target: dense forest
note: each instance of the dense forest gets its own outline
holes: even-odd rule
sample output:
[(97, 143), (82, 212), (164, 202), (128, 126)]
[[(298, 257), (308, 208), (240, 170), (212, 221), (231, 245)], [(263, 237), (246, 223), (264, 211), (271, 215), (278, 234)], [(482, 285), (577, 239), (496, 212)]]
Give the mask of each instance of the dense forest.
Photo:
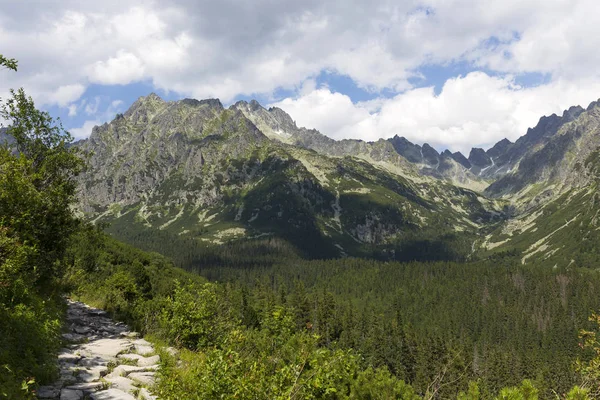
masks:
[[(546, 398), (575, 399), (598, 398), (600, 392), (600, 345), (597, 338), (600, 320), (593, 312), (599, 308), (600, 271), (570, 267), (562, 270), (541, 266), (521, 267), (509, 253), (475, 262), (398, 263), (359, 259), (305, 260), (286, 242), (274, 239), (249, 241), (218, 248), (206, 248), (185, 271), (162, 254), (143, 251), (109, 237), (101, 229), (78, 219), (72, 211), (76, 201), (76, 176), (84, 167), (85, 156), (69, 145), (72, 137), (46, 113), (39, 111), (21, 89), (4, 102), (0, 113), (16, 143), (0, 147), (0, 397), (11, 399), (34, 398), (37, 386), (56, 379), (56, 354), (61, 345), (61, 326), (64, 320), (64, 294), (103, 308), (161, 346), (176, 346), (178, 353), (161, 351), (163, 362), (156, 391), (162, 399), (200, 398), (275, 399), (529, 399)], [(0, 57), (0, 66), (16, 70), (16, 61)]]
[[(438, 376), (444, 375), (441, 389), (442, 398), (452, 397), (471, 380), (478, 381), (483, 392), (490, 394), (507, 385), (514, 385), (524, 378), (531, 379), (547, 399), (555, 391), (563, 393), (579, 381), (572, 364), (577, 357), (586, 357), (579, 347), (578, 331), (589, 325), (588, 316), (600, 303), (600, 271), (577, 268), (558, 270), (540, 266), (523, 266), (510, 258), (473, 263), (440, 262), (436, 263), (401, 263), (354, 259), (323, 261), (289, 260), (285, 263), (245, 268), (233, 265), (198, 268), (197, 272), (213, 280), (232, 282), (261, 291), (266, 287), (279, 294), (278, 301), (304, 311), (301, 318), (310, 321), (326, 346), (350, 347), (359, 351), (371, 365), (384, 366), (423, 393)], [(307, 304), (299, 304), (299, 298), (305, 298), (309, 292)]]

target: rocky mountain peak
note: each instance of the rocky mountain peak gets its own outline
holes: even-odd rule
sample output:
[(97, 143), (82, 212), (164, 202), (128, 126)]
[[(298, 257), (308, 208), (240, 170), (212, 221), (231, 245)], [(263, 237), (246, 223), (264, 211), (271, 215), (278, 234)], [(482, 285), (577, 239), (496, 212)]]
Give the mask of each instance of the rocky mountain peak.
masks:
[(255, 111), (265, 108), (257, 101), (258, 100), (252, 99), (248, 105), (249, 105), (250, 110)]
[(472, 148), (469, 156), (468, 161), (473, 165), (477, 167), (482, 169), (491, 166), (492, 162), (490, 158), (482, 148)]
[(436, 165), (439, 161), (440, 154), (431, 146), (428, 143), (424, 143), (422, 147), (422, 154), (424, 161), (428, 164), (432, 165)]
[(586, 110), (586, 111), (590, 111), (595, 108), (598, 107), (600, 107), (600, 98), (599, 100), (591, 102), (588, 106)]
[[(458, 152), (451, 153), (450, 156), (453, 159), (458, 163), (464, 167), (464, 168), (469, 169), (473, 166), (472, 165), (469, 161), (461, 152), (457, 151)], [(446, 152), (450, 153), (447, 149)]]
[(283, 125), (292, 128), (292, 127), (297, 129), (297, 126), (295, 122), (289, 114), (282, 109), (277, 107), (270, 107), (268, 110), (275, 118), (277, 120)]
[(562, 118), (568, 120), (575, 120), (579, 115), (585, 111), (585, 109), (578, 105), (579, 106), (573, 106), (563, 112)]
[(152, 101), (165, 102), (161, 97), (156, 94), (156, 93), (153, 92), (148, 95), (144, 97), (140, 97), (147, 101)]
[(186, 98), (179, 102), (188, 106), (195, 107), (208, 106), (206, 107), (211, 108), (219, 111), (223, 111), (224, 107), (219, 99), (209, 99), (199, 100)]
[(398, 154), (402, 156), (412, 163), (423, 163), (423, 158), (421, 152), (421, 146), (414, 144), (408, 140), (404, 137), (400, 137), (396, 135), (389, 140)]
[(491, 148), (487, 151), (488, 156), (492, 158), (496, 158), (500, 156), (502, 154), (507, 151), (507, 150), (513, 143), (509, 140), (505, 138), (498, 142)]
[(123, 115), (132, 122), (138, 124), (144, 124), (148, 123), (152, 115), (156, 113), (158, 109), (162, 108), (167, 103), (155, 93), (152, 93), (147, 96), (143, 96), (137, 99), (132, 105)]

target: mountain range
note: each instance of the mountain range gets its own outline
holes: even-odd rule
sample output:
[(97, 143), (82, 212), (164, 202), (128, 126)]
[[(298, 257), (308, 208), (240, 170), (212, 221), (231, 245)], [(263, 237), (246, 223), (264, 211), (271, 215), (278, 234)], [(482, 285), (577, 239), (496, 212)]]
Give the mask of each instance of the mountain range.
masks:
[(76, 144), (91, 154), (87, 171), (80, 178), (80, 211), (92, 221), (109, 223), (107, 230), (120, 239), (173, 256), (184, 264), (193, 264), (204, 248), (254, 240), (275, 248), (283, 243), (302, 257), (319, 258), (355, 256), (402, 260), (466, 259), (504, 255), (518, 257), (523, 263), (546, 262), (553, 265), (589, 262), (596, 255), (590, 249), (598, 235), (599, 199), (597, 192), (600, 162), (600, 103), (594, 102), (586, 108), (572, 107), (561, 115), (545, 116), (514, 143), (504, 139), (487, 150), (473, 148), (468, 157), (458, 152), (439, 152), (428, 144), (416, 145), (401, 136), (369, 143), (361, 140), (334, 140), (316, 130), (298, 127), (292, 118), (280, 108), (265, 108), (255, 101), (240, 101), (225, 109), (218, 99), (165, 101), (154, 93), (138, 99), (125, 113), (94, 129), (90, 137)]

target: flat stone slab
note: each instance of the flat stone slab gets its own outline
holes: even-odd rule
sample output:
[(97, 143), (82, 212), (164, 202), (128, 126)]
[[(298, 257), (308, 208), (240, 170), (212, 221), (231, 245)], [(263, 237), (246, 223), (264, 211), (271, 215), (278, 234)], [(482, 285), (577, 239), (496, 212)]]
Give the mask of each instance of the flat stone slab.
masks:
[(154, 349), (152, 346), (146, 345), (141, 345), (135, 344), (134, 347), (136, 352), (141, 355), (152, 354), (154, 354)]
[(138, 366), (149, 366), (158, 364), (160, 361), (160, 356), (156, 355), (155, 356), (147, 357), (143, 357), (140, 359), (138, 359)]
[(120, 390), (129, 393), (134, 390), (136, 389), (136, 388), (133, 381), (125, 377), (119, 376), (115, 377), (111, 378), (107, 377), (106, 380), (110, 384), (111, 388), (119, 389)]
[(75, 333), (83, 335), (85, 335), (91, 332), (93, 330), (88, 326), (75, 326), (73, 329)]
[(105, 377), (108, 378), (123, 376), (127, 376), (131, 373), (138, 372), (143, 372), (154, 371), (158, 369), (158, 365), (146, 366), (142, 367), (138, 366), (124, 365), (119, 365), (109, 374)]
[(84, 392), (84, 394), (89, 394), (90, 392), (94, 392), (104, 387), (104, 384), (101, 382), (80, 382), (82, 383), (78, 383), (71, 385), (67, 386), (66, 390), (67, 389), (80, 390)]
[(108, 362), (107, 360), (100, 357), (81, 357), (77, 363), (78, 366), (83, 367), (88, 367), (105, 366), (109, 363)]
[(60, 400), (81, 400), (83, 397), (83, 391), (80, 390), (62, 389), (60, 393)]
[(41, 399), (52, 399), (57, 398), (60, 394), (60, 389), (57, 388), (53, 386), (42, 386), (38, 388), (37, 393), (37, 397)]
[(152, 344), (144, 339), (139, 339), (132, 341), (132, 343), (137, 346), (139, 345), (142, 346), (152, 346)]
[(160, 356), (157, 355), (149, 357), (144, 357), (138, 354), (120, 354), (117, 358), (124, 359), (125, 359), (137, 362), (137, 366), (148, 366), (157, 364), (160, 360)]
[(64, 339), (70, 342), (80, 342), (86, 339), (86, 336), (75, 333), (65, 333), (61, 335)]
[(140, 336), (138, 332), (122, 331), (121, 333), (120, 331), (120, 336), (126, 337), (129, 338), (137, 338)]
[(136, 400), (134, 396), (115, 388), (110, 388), (110, 389), (102, 391), (97, 392), (90, 395), (90, 400)]
[(120, 352), (128, 351), (132, 346), (129, 340), (123, 339), (112, 339), (102, 338), (86, 344), (82, 346), (83, 349), (89, 351), (93, 354), (97, 355), (111, 358), (115, 358)]
[(128, 375), (128, 376), (131, 380), (136, 381), (144, 385), (149, 386), (153, 386), (155, 382), (155, 376), (154, 372), (135, 372)]
[(59, 355), (58, 356), (59, 362), (63, 362), (76, 363), (81, 359), (81, 355), (77, 354), (77, 352), (69, 349), (62, 349)]
[(76, 376), (78, 381), (83, 382), (91, 382), (97, 380), (107, 372), (107, 366), (97, 366), (95, 367), (83, 368), (78, 371)]

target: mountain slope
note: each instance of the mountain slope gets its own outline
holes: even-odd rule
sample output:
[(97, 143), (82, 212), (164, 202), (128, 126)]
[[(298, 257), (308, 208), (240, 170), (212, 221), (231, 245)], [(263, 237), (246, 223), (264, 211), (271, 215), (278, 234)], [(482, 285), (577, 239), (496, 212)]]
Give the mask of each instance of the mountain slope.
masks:
[(513, 216), (509, 221), (489, 234), (480, 245), (488, 253), (508, 251), (518, 254), (522, 263), (545, 263), (550, 265), (563, 266), (574, 264), (580, 266), (596, 265), (600, 260), (596, 246), (600, 237), (600, 225), (598, 219), (600, 212), (600, 197), (597, 190), (600, 177), (600, 103), (594, 102), (585, 110), (579, 107), (570, 108), (562, 117), (554, 116), (540, 119), (540, 124), (512, 146), (508, 146), (502, 156), (505, 160), (508, 154), (520, 155), (510, 172), (502, 176), (485, 190), (488, 195), (501, 196), (511, 202)]
[[(394, 151), (386, 152), (390, 142), (382, 141), (384, 147), (370, 146), (368, 155), (330, 157), (302, 147), (271, 139), (240, 111), (240, 103), (225, 110), (218, 100), (164, 102), (154, 94), (137, 101), (126, 113), (95, 129), (89, 139), (81, 143), (82, 148), (92, 153), (89, 169), (81, 179), (81, 209), (91, 220), (111, 223), (109, 231), (121, 238), (149, 248), (180, 247), (187, 261), (191, 263), (204, 246), (218, 245), (242, 239), (279, 238), (291, 244), (301, 255), (309, 257), (332, 257), (350, 255), (403, 259), (436, 259), (464, 257), (475, 233), (486, 222), (498, 217), (498, 204), (467, 190), (430, 178), (422, 178), (406, 160)], [(289, 118), (276, 111), (268, 130), (263, 120), (254, 119), (270, 136), (277, 135), (277, 127), (288, 127)]]
[(81, 179), (81, 210), (93, 221), (110, 223), (109, 233), (148, 249), (163, 251), (184, 264), (194, 263), (206, 248), (250, 240), (263, 243), (266, 251), (290, 252), (306, 257), (360, 256), (404, 260), (462, 259), (503, 253), (516, 255), (521, 262), (571, 262), (567, 255), (581, 251), (583, 260), (590, 249), (578, 244), (595, 237), (598, 208), (595, 192), (598, 176), (594, 155), (600, 146), (600, 108), (596, 101), (587, 108), (573, 107), (560, 116), (545, 117), (514, 144), (504, 139), (488, 150), (473, 148), (468, 157), (447, 151), (440, 153), (426, 144), (420, 147), (399, 136), (375, 142), (331, 139), (317, 131), (299, 127), (281, 108), (266, 109), (256, 102), (239, 102), (226, 109), (217, 99), (167, 102), (152, 94), (135, 102), (128, 111), (109, 123), (95, 128), (91, 137), (79, 145), (92, 153), (89, 169)]
[(368, 142), (350, 139), (334, 140), (314, 129), (299, 128), (289, 115), (277, 107), (272, 107), (267, 110), (254, 100), (249, 103), (244, 101), (237, 102), (232, 108), (239, 110), (259, 128), (274, 140), (313, 150), (325, 155), (337, 157), (351, 156), (360, 158), (383, 167), (389, 171), (409, 178), (423, 175), (446, 180), (455, 185), (479, 191), (484, 189), (489, 184), (471, 173), (465, 168), (460, 165), (465, 157), (460, 154), (440, 154), (428, 144), (421, 146), (413, 144), (404, 138), (395, 137), (388, 140), (381, 139), (375, 142)]
[(563, 188), (585, 185), (587, 180), (581, 180), (582, 176), (579, 172), (588, 156), (600, 145), (600, 108), (598, 102), (592, 102), (586, 111), (580, 107), (573, 107), (568, 110), (560, 117), (553, 115), (549, 117), (543, 117), (538, 125), (512, 145), (508, 145), (497, 157), (497, 165), (489, 174), (496, 174), (503, 169), (509, 168), (507, 172), (485, 190), (488, 194), (496, 196), (515, 193), (530, 185), (538, 183), (551, 184), (557, 184)]

